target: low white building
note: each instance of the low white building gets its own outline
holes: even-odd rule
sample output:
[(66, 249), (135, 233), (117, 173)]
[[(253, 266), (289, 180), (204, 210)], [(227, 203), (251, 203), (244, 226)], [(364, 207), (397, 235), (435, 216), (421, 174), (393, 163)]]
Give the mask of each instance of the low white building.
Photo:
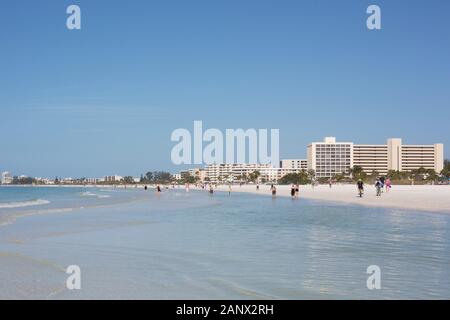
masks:
[(112, 176), (105, 176), (104, 181), (105, 182), (119, 182), (123, 181), (123, 177), (122, 176), (114, 175)]
[(307, 170), (308, 168), (308, 163), (307, 159), (284, 159), (280, 161), (280, 168), (289, 169), (302, 169)]
[(3, 171), (1, 175), (1, 179), (0, 183), (3, 184), (11, 184), (13, 180), (13, 178), (10, 172), (6, 171), (4, 173)]
[(248, 180), (252, 173), (259, 172), (258, 181), (275, 182), (275, 183), (287, 174), (295, 173), (299, 173), (302, 171), (306, 171), (306, 168), (275, 168), (268, 164), (216, 164), (212, 165), (205, 166), (205, 178), (213, 183), (224, 182), (222, 183), (231, 182), (238, 182), (244, 180)]

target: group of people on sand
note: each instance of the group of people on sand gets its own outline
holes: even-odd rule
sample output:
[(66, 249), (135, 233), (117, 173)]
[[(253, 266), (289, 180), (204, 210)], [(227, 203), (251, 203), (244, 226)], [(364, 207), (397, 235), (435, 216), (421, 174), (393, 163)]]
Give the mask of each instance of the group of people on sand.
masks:
[[(388, 176), (388, 178), (386, 178), (382, 176), (377, 178), (374, 185), (376, 189), (376, 196), (380, 196), (383, 192), (384, 188), (386, 188), (386, 193), (387, 191), (388, 193), (392, 186), (391, 180)], [(364, 184), (362, 180), (363, 179), (359, 179), (357, 183), (357, 187), (360, 196), (361, 198), (364, 191)]]
[(380, 197), (383, 191), (385, 187), (386, 189), (386, 193), (387, 191), (388, 193), (391, 188), (391, 181), (389, 177), (387, 179), (384, 177), (380, 177), (376, 179), (375, 183), (376, 191), (376, 195)]

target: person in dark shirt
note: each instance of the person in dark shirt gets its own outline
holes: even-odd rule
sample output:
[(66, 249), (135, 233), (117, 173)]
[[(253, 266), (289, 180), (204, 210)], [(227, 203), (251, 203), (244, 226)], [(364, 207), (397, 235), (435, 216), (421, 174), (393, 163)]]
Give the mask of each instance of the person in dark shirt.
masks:
[(361, 198), (364, 191), (364, 184), (362, 180), (360, 178), (357, 183), (358, 193), (359, 191), (359, 195)]

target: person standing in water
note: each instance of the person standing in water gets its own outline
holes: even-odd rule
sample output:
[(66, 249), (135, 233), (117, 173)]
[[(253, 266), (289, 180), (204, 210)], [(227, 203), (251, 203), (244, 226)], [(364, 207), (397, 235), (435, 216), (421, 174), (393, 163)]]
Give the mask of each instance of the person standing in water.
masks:
[(232, 189), (231, 184), (229, 184), (229, 195), (231, 195), (231, 191)]
[(157, 192), (160, 193), (161, 193), (161, 188), (158, 183), (156, 190), (157, 188)]
[(295, 197), (295, 187), (293, 183), (291, 186), (291, 198), (294, 199)]
[(257, 191), (259, 191), (259, 183), (257, 183), (256, 188)]
[(296, 184), (295, 189), (295, 198), (298, 199), (299, 197), (299, 186), (300, 185)]
[(212, 184), (210, 184), (209, 194), (212, 195), (213, 195), (214, 192)]
[(272, 197), (276, 197), (276, 187), (272, 184), (270, 189), (271, 191)]

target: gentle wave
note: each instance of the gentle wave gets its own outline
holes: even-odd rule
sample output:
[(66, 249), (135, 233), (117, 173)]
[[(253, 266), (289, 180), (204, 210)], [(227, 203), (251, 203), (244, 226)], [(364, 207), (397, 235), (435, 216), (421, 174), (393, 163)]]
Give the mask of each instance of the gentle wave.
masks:
[(81, 196), (86, 197), (91, 197), (104, 198), (108, 198), (111, 196), (107, 195), (100, 195), (87, 191), (88, 192), (83, 192), (82, 191)]
[(14, 208), (25, 207), (43, 205), (51, 203), (49, 202), (51, 201), (40, 199), (35, 199), (37, 200), (32, 200), (17, 202), (0, 203), (0, 209), (3, 208)]

